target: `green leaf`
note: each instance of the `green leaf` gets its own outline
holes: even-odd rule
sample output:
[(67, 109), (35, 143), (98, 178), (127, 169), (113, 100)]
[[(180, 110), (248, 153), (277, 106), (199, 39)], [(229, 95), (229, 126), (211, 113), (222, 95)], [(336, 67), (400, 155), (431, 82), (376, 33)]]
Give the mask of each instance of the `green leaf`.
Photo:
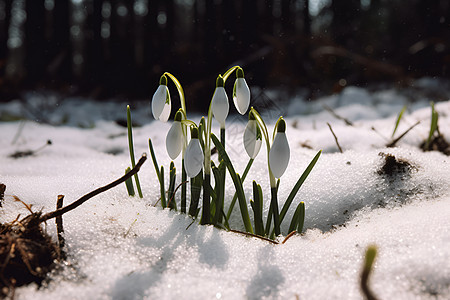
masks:
[[(130, 176), (125, 182), (127, 190), (129, 196), (135, 196), (135, 193), (132, 180)], [(125, 172), (125, 174), (126, 174), (132, 170), (130, 169), (132, 168), (128, 167)]]
[(161, 166), (160, 173), (160, 188), (161, 200), (161, 204), (163, 208), (166, 208), (167, 205), (166, 204), (165, 190), (164, 179), (164, 168), (165, 167)]
[(397, 118), (394, 130), (393, 129), (392, 138), (393, 138), (397, 129), (401, 119), (407, 107), (408, 106), (404, 105)]
[(151, 139), (149, 137), (149, 148), (152, 159), (154, 166), (158, 179), (160, 182), (161, 184), (161, 179), (159, 164), (158, 166), (157, 160), (155, 155), (154, 150)]
[(280, 213), (280, 224), (281, 224), (292, 202), (298, 191), (312, 170), (318, 160), (320, 156), (322, 151), (320, 150), (315, 156), (310, 163), (296, 183), (283, 206), (283, 207)]
[[(128, 135), (129, 149), (131, 162), (133, 169), (135, 166), (135, 160), (133, 143), (132, 128), (131, 114), (129, 105), (127, 105), (127, 123)], [(137, 172), (134, 176), (136, 184), (136, 186), (140, 198), (143, 198), (142, 190), (141, 189), (138, 175)]]
[(198, 205), (201, 192), (203, 183), (203, 173), (201, 170), (198, 175), (196, 177), (192, 178), (191, 179), (191, 200), (189, 210), (189, 215), (190, 215), (195, 218), (198, 214), (199, 210)]
[(264, 236), (264, 229), (262, 217), (262, 191), (260, 186), (254, 181), (253, 182), (253, 194), (254, 200), (249, 202), (251, 204), (253, 211), (254, 215), (255, 233), (258, 235)]
[(431, 102), (432, 113), (431, 116), (431, 122), (429, 135), (425, 146), (425, 149), (429, 150), (430, 144), (436, 130), (437, 130), (438, 126), (438, 114), (434, 106), (434, 102)]
[(167, 204), (170, 209), (172, 209), (177, 210), (174, 192), (176, 179), (176, 169), (174, 165), (174, 164), (173, 160), (170, 165), (169, 183), (168, 194), (168, 202)]
[(221, 158), (222, 158), (231, 176), (237, 192), (241, 214), (245, 228), (247, 232), (253, 233), (253, 229), (251, 224), (249, 215), (245, 196), (240, 176), (236, 173), (232, 164), (222, 144), (214, 134), (211, 134), (211, 138), (217, 149)]
[[(237, 193), (235, 192), (226, 216), (228, 220), (230, 217), (236, 202), (237, 198)], [(253, 163), (254, 159), (250, 158), (249, 162), (248, 162), (246, 167), (243, 173), (242, 178), (242, 182), (244, 182), (247, 175)]]
[(305, 212), (305, 207), (304, 202), (300, 202), (295, 211), (290, 224), (289, 229), (289, 233), (295, 230), (297, 230), (298, 233), (302, 233), (301, 232), (303, 228)]

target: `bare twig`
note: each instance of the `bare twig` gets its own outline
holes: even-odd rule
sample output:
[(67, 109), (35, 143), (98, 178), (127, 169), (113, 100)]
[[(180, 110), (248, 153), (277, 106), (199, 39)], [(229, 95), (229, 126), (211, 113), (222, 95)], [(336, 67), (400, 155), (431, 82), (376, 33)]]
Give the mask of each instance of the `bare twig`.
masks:
[(289, 239), (296, 233), (298, 232), (294, 230), (295, 231), (293, 231), (287, 235), (283, 241), (282, 240), (282, 244), (286, 244), (284, 243)]
[(409, 128), (402, 134), (397, 138), (390, 143), (385, 146), (389, 147), (394, 147), (398, 141), (404, 137), (407, 133), (415, 127), (420, 124), (420, 121), (419, 121), (413, 125)]
[[(63, 251), (63, 249), (65, 245), (65, 240), (63, 234), (64, 233), (62, 216), (60, 215), (55, 218), (57, 229), (57, 235), (59, 246), (59, 256), (62, 257), (64, 256)], [(58, 195), (56, 208), (57, 210), (62, 208), (63, 206), (64, 195)]]
[(343, 153), (343, 151), (338, 141), (337, 137), (334, 132), (330, 124), (327, 121), (327, 124), (331, 132), (334, 137), (335, 141), (340, 152), (341, 153)]
[(322, 104), (323, 108), (329, 112), (336, 118), (343, 121), (349, 126), (353, 126), (353, 123), (347, 119), (337, 114), (332, 108), (325, 104)]
[(265, 237), (250, 233), (231, 229), (233, 230), (228, 230), (231, 232), (240, 234), (244, 235), (261, 239), (269, 242), (275, 244), (279, 244), (279, 242), (270, 239)]
[(147, 155), (144, 153), (139, 160), (135, 167), (131, 171), (127, 173), (123, 176), (107, 185), (99, 188), (83, 196), (69, 205), (46, 214), (42, 215), (39, 220), (40, 222), (44, 222), (50, 219), (55, 218), (64, 214), (76, 208), (91, 198), (116, 186), (124, 182), (129, 178), (138, 172), (140, 168), (147, 158)]
[(181, 186), (184, 184), (188, 183), (188, 181), (183, 181), (185, 182), (180, 183), (175, 189), (173, 193), (171, 198), (170, 198), (168, 202), (167, 206), (168, 208), (175, 195), (177, 191), (180, 187)]

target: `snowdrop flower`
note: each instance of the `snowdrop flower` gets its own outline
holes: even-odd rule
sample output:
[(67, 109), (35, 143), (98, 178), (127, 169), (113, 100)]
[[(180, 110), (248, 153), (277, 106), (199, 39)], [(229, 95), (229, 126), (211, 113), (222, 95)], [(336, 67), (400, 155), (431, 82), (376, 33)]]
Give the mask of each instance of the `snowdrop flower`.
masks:
[(194, 127), (191, 131), (191, 139), (186, 149), (185, 156), (185, 163), (184, 167), (188, 177), (192, 178), (198, 175), (203, 168), (204, 156), (198, 137), (198, 129)]
[(229, 110), (229, 105), (228, 98), (225, 91), (224, 86), (224, 81), (221, 75), (219, 75), (216, 81), (216, 87), (213, 96), (211, 104), (212, 106), (212, 111), (217, 121), (223, 126), (225, 125), (225, 120), (227, 117)]
[(167, 85), (167, 79), (165, 75), (163, 75), (160, 80), (160, 84), (153, 96), (152, 101), (152, 112), (155, 119), (160, 120), (164, 122), (168, 122), (167, 121), (171, 112), (171, 101), (169, 91)]
[(167, 135), (166, 140), (166, 148), (170, 158), (173, 160), (179, 155), (182, 149), (183, 141), (183, 132), (181, 123), (182, 117), (182, 113), (180, 110), (176, 113), (174, 121)]
[(242, 68), (238, 68), (236, 72), (236, 78), (233, 91), (233, 98), (234, 104), (237, 110), (241, 115), (245, 114), (249, 106), (250, 100), (250, 91), (248, 86), (245, 80), (244, 75)]
[(249, 115), (249, 120), (245, 129), (243, 137), (244, 147), (246, 151), (250, 158), (254, 159), (256, 157), (260, 150), (262, 142), (262, 137), (260, 129), (258, 124), (252, 112), (250, 112)]
[(285, 171), (288, 165), (290, 157), (290, 150), (287, 138), (285, 133), (286, 127), (285, 121), (281, 117), (278, 122), (277, 131), (269, 153), (269, 165), (273, 175), (277, 178), (281, 177)]

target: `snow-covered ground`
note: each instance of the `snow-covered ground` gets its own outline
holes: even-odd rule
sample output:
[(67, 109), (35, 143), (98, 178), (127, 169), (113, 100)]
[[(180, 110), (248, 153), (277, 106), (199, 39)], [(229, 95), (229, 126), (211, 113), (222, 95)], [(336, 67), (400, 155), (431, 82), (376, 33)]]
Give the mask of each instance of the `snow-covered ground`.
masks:
[[(440, 152), (423, 152), (418, 148), (428, 135), (431, 111), (429, 103), (434, 98), (424, 96), (413, 101), (393, 88), (375, 92), (349, 86), (340, 94), (305, 103), (300, 97), (272, 105), (261, 112), (272, 128), (278, 114), (285, 115), (291, 151), (290, 165), (281, 181), (279, 196), (280, 206), (303, 171), (318, 150), (323, 149), (323, 154), (298, 194), (282, 228), (285, 234), (295, 206), (302, 200), (306, 205), (305, 235), (295, 235), (284, 244), (275, 245), (262, 240), (192, 223), (188, 216), (154, 206), (159, 196), (159, 187), (150, 158), (139, 173), (144, 199), (128, 196), (124, 184), (97, 196), (63, 217), (69, 258), (65, 267), (52, 274), (48, 285), (39, 289), (34, 285), (17, 288), (16, 299), (297, 299), (362, 299), (359, 281), (364, 252), (368, 245), (375, 244), (379, 251), (370, 285), (380, 299), (450, 299), (450, 159)], [(4, 204), (0, 211), (1, 222), (12, 221), (19, 214), (28, 214), (23, 205), (12, 200), (14, 194), (37, 210), (49, 211), (55, 208), (57, 195), (64, 194), (66, 204), (121, 176), (129, 163), (126, 129), (114, 121), (126, 118), (126, 103), (89, 101), (77, 99), (67, 99), (61, 102), (57, 98), (27, 95), (36, 112), (19, 102), (0, 104), (0, 119), (14, 119), (21, 116), (44, 118), (56, 126), (30, 121), (0, 122), (0, 182), (7, 186)], [(171, 124), (152, 121), (148, 101), (132, 106), (132, 120), (143, 126), (134, 128), (135, 155), (148, 151), (148, 138), (152, 138), (159, 163), (168, 167), (170, 160), (165, 150), (165, 136)], [(247, 116), (230, 115), (227, 120), (227, 148), (237, 171), (242, 173), (248, 159), (241, 143)], [(262, 148), (244, 184), (247, 198), (251, 197), (251, 178), (262, 185), (268, 210), (269, 183), (266, 154)], [(386, 148), (398, 113), (405, 104), (409, 107), (397, 130), (396, 137), (418, 121), (422, 122), (401, 140), (396, 148)], [(440, 132), (448, 139), (450, 132), (450, 100), (436, 103)], [(381, 171), (389, 153), (405, 164), (404, 168), (389, 175)], [(37, 149), (51, 139), (52, 144), (32, 156), (16, 159), (10, 157), (14, 152)], [(350, 127), (322, 108), (324, 103), (355, 124)], [(230, 222), (233, 228), (244, 230), (237, 204)], [(271, 96), (268, 91), (265, 97), (254, 97), (252, 105), (263, 107)], [(344, 152), (340, 154), (326, 122), (331, 124)], [(227, 179), (226, 208), (232, 199), (232, 180)], [(48, 221), (46, 228), (50, 235), (56, 236), (54, 221)], [(197, 122), (201, 115), (188, 115)], [(177, 170), (181, 167), (177, 158)]]

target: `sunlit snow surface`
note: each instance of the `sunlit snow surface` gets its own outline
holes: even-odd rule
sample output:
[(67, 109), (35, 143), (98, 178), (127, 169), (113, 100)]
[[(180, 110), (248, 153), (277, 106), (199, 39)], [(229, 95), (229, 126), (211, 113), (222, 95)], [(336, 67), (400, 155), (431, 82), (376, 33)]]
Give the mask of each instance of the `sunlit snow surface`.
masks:
[[(263, 117), (277, 116), (277, 112), (285, 114), (291, 150), (290, 166), (282, 178), (279, 193), (280, 206), (303, 171), (318, 150), (325, 151), (295, 199), (282, 227), (285, 236), (295, 206), (302, 200), (306, 205), (305, 235), (294, 235), (284, 244), (274, 245), (265, 241), (196, 224), (188, 217), (153, 205), (158, 201), (159, 189), (151, 159), (147, 161), (139, 174), (145, 198), (130, 198), (122, 185), (97, 196), (63, 217), (69, 257), (67, 265), (52, 274), (50, 284), (39, 289), (33, 285), (16, 289), (17, 299), (259, 299), (263, 298), (304, 299), (361, 299), (359, 279), (364, 251), (369, 244), (377, 244), (379, 251), (370, 285), (380, 299), (450, 299), (450, 163), (448, 157), (438, 152), (423, 152), (417, 147), (428, 135), (431, 111), (427, 99), (412, 103), (394, 91), (371, 93), (365, 90), (349, 87), (339, 94), (309, 104), (296, 99), (261, 111)], [(112, 121), (126, 118), (125, 104), (71, 99), (54, 106), (49, 98), (51, 108), (42, 112), (53, 123), (66, 123), (57, 127), (29, 121), (23, 125), (18, 121), (0, 123), (0, 182), (7, 185), (5, 201), (1, 211), (1, 222), (12, 221), (20, 212), (23, 216), (28, 212), (21, 204), (13, 201), (14, 194), (37, 210), (49, 211), (55, 208), (57, 195), (64, 194), (66, 204), (119, 177), (130, 164), (125, 128)], [(149, 102), (132, 106), (132, 119), (143, 126), (134, 128), (135, 156), (148, 151), (148, 138), (152, 138), (159, 163), (167, 167), (170, 161), (165, 149), (165, 136), (171, 124), (152, 121)], [(247, 118), (231, 114), (227, 120), (227, 149), (238, 172), (242, 173), (248, 160), (241, 140)], [(245, 182), (246, 197), (251, 198), (251, 178), (261, 184), (265, 195), (265, 213), (268, 209), (269, 182), (265, 147), (262, 148)], [(397, 148), (386, 148), (387, 141), (380, 134), (389, 139), (398, 113), (404, 104), (408, 104), (408, 109), (397, 131), (396, 137), (417, 121), (422, 122), (400, 141)], [(390, 176), (379, 173), (388, 153), (411, 165), (405, 172)], [(440, 115), (439, 130), (450, 140), (450, 101), (437, 103), (436, 108)], [(0, 105), (0, 114), (26, 115), (18, 101)], [(30, 157), (15, 159), (8, 157), (14, 152), (40, 148), (50, 138), (52, 145)], [(353, 122), (355, 126), (347, 126), (322, 108), (322, 104), (333, 107), (337, 113)], [(244, 230), (237, 204), (231, 219), (232, 228)], [(326, 122), (331, 124), (344, 151), (340, 154)], [(227, 178), (226, 208), (232, 200), (232, 180)], [(56, 235), (54, 221), (48, 221), (46, 229), (52, 236)], [(268, 121), (271, 132), (275, 120)], [(175, 162), (179, 171), (181, 164), (178, 158)], [(198, 122), (200, 115), (191, 115)], [(213, 132), (219, 131), (216, 123)]]

